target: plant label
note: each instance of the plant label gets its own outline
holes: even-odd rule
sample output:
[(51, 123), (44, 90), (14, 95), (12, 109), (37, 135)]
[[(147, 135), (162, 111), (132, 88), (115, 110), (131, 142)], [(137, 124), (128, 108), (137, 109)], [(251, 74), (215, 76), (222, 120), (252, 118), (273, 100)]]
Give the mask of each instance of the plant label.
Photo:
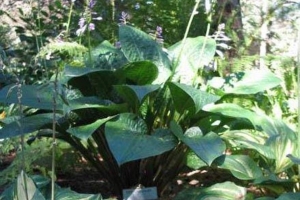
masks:
[(157, 192), (157, 188), (155, 187), (145, 187), (147, 188), (142, 188), (128, 189), (124, 189), (123, 192), (123, 199), (126, 200), (154, 200), (158, 199)]

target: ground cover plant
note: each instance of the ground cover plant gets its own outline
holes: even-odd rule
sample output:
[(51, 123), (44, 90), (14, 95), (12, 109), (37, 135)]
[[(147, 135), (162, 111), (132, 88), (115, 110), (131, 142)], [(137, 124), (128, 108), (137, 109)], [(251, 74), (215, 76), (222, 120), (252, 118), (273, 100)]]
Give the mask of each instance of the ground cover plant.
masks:
[[(10, 168), (16, 171), (1, 184), (13, 183), (1, 194), (1, 199), (101, 199), (110, 197), (105, 194), (81, 194), (59, 187), (56, 183), (56, 170), (62, 166), (59, 159), (66, 155), (64, 148), (71, 147), (101, 175), (110, 189), (111, 196), (122, 198), (122, 190), (128, 188), (156, 186), (160, 197), (164, 197), (170, 184), (187, 167), (191, 170), (203, 169), (229, 176), (227, 181), (212, 180), (211, 184), (197, 187), (188, 187), (171, 198), (178, 199), (295, 199), (299, 198), (299, 157), (296, 131), (289, 125), (297, 122), (294, 118), (287, 120), (275, 116), (279, 110), (283, 113), (288, 112), (283, 105), (287, 97), (283, 91), (283, 85), (292, 90), (296, 87), (287, 76), (295, 78), (295, 72), (286, 72), (281, 77), (276, 70), (255, 68), (224, 74), (215, 64), (220, 57), (225, 57), (226, 52), (222, 47), (229, 48), (228, 38), (221, 24), (214, 31), (211, 27), (217, 2), (205, 1), (202, 7), (200, 1), (184, 4), (194, 11), (187, 19), (187, 27), (172, 39), (168, 39), (167, 45), (163, 43), (163, 27), (154, 24), (150, 18), (145, 18), (145, 27), (140, 21), (143, 15), (139, 12), (153, 8), (142, 2), (127, 2), (128, 5), (133, 5), (131, 14), (121, 10), (120, 1), (101, 2), (88, 0), (83, 2), (72, 1), (63, 5), (60, 0), (46, 6), (50, 11), (43, 11), (40, 4), (32, 10), (33, 18), (22, 15), (22, 19), (27, 26), (16, 29), (24, 40), (25, 46), (20, 45), (16, 53), (26, 53), (29, 59), (17, 56), (13, 57), (2, 56), (2, 60), (6, 67), (3, 71), (3, 87), (0, 91), (0, 101), (3, 107), (3, 115), (1, 121), (0, 138), (11, 142), (15, 137), (21, 140), (17, 160)], [(202, 25), (208, 31), (202, 32), (193, 22), (198, 10), (202, 12), (200, 17), (206, 18)], [(41, 165), (38, 169), (41, 173), (35, 176), (30, 170), (39, 158)], [(174, 9), (180, 7), (178, 1), (165, 1), (167, 5), (178, 5)], [(109, 24), (103, 32), (96, 26), (104, 21), (102, 25)], [(135, 9), (140, 18), (135, 21), (131, 16)], [(30, 156), (30, 150), (40, 151), (41, 155)], [(150, 4), (166, 8), (161, 3), (151, 0)], [(78, 154), (73, 153), (74, 157), (67, 162), (76, 162)], [(175, 28), (175, 24), (167, 26), (171, 33)], [(108, 11), (101, 17), (98, 11)], [(259, 193), (251, 192), (250, 187), (255, 188)], [(49, 18), (57, 23), (47, 24)], [(50, 160), (48, 166), (43, 166), (47, 159)], [(153, 27), (151, 32), (148, 26)]]

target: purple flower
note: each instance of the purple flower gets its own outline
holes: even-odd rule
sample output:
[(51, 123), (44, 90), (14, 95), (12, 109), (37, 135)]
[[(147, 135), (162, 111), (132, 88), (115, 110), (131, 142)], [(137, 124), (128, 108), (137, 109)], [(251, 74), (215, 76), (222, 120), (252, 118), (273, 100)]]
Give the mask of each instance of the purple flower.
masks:
[(95, 24), (93, 23), (89, 23), (89, 31), (95, 30)]
[(96, 2), (95, 0), (90, 0), (89, 3), (88, 7), (91, 9), (95, 6)]
[(162, 38), (162, 34), (163, 30), (162, 27), (158, 26), (156, 28), (156, 37), (158, 38)]
[(120, 19), (119, 19), (121, 23), (122, 24), (126, 24), (127, 20), (129, 16), (128, 17), (128, 13), (127, 13), (123, 11), (122, 10), (121, 17)]
[(81, 28), (79, 28), (76, 32), (77, 37), (78, 36), (82, 35), (85, 31), (87, 26), (85, 25)]
[(85, 19), (84, 18), (80, 18), (78, 24), (81, 29), (83, 27), (85, 23)]

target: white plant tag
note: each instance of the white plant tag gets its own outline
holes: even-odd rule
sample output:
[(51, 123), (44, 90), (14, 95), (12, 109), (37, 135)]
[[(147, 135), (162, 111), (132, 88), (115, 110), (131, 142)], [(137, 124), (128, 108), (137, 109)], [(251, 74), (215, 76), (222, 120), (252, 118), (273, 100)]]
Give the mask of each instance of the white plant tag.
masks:
[(124, 189), (123, 192), (123, 200), (154, 200), (158, 199), (157, 192), (157, 188), (155, 187), (145, 187), (147, 188), (142, 188), (128, 189)]

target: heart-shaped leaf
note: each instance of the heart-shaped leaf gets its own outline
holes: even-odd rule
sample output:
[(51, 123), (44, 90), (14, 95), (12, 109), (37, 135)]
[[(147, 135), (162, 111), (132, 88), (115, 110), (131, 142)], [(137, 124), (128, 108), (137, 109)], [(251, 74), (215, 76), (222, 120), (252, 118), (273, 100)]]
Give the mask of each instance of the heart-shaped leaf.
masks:
[(116, 160), (119, 165), (131, 161), (145, 158), (161, 154), (174, 148), (177, 142), (173, 135), (170, 131), (164, 129), (160, 129), (150, 135), (147, 135), (147, 127), (144, 121), (135, 115), (128, 113), (124, 113), (119, 115), (118, 119), (114, 121), (107, 122), (105, 126), (105, 134), (109, 147), (113, 154)]
[[(215, 133), (211, 132), (203, 136), (201, 131), (198, 127), (198, 132), (197, 134), (195, 128), (197, 127), (193, 127), (189, 129), (188, 129), (184, 135), (184, 137), (182, 141), (193, 150), (196, 155), (209, 165), (218, 157), (222, 155), (226, 148), (225, 144), (219, 136)], [(191, 134), (189, 133), (194, 132)]]
[(172, 121), (170, 124), (171, 129), (174, 135), (180, 140), (184, 143), (202, 160), (207, 164), (209, 165), (218, 157), (222, 155), (226, 148), (225, 144), (219, 136), (215, 133), (211, 132), (203, 136), (203, 134), (200, 128), (198, 127), (192, 127), (187, 130), (184, 135), (181, 128), (176, 122)]
[(166, 81), (169, 77), (171, 73), (170, 69), (171, 63), (166, 52), (163, 51), (160, 45), (147, 34), (136, 28), (127, 25), (123, 25), (119, 27), (119, 39), (121, 44), (121, 48), (126, 58), (131, 62), (151, 60), (158, 68), (159, 73), (155, 83), (162, 83)]

